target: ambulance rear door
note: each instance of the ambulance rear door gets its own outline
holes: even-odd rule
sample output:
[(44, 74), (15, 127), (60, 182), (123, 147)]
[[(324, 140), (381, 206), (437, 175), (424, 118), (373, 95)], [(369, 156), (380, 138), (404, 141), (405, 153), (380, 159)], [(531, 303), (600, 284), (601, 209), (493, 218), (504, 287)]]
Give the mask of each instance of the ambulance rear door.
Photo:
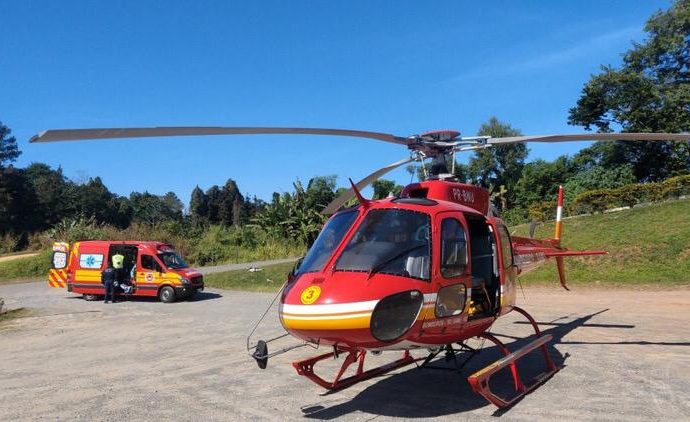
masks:
[(69, 244), (65, 242), (54, 242), (52, 250), (53, 250), (51, 258), (51, 267), (48, 274), (48, 285), (53, 288), (64, 288), (67, 286), (69, 254)]

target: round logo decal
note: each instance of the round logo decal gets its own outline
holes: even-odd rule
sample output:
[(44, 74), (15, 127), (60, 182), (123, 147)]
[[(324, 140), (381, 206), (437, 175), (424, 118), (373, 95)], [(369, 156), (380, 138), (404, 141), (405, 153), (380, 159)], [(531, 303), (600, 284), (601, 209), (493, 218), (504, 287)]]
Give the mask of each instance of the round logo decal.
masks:
[(146, 281), (149, 282), (153, 282), (154, 280), (154, 274), (152, 273), (146, 273), (145, 278)]
[(311, 304), (315, 302), (318, 298), (321, 292), (321, 288), (318, 286), (310, 286), (301, 293), (300, 299), (303, 304)]

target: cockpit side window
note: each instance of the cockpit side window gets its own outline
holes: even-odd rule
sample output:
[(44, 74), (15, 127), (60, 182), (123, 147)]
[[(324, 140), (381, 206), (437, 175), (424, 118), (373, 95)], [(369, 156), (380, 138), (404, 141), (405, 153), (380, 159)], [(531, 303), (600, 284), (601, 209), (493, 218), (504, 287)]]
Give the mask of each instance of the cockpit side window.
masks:
[(503, 268), (509, 268), (513, 262), (511, 242), (509, 234), (507, 228), (503, 225), (499, 225), (498, 228), (501, 244), (502, 256), (502, 260)]
[(342, 212), (335, 215), (329, 220), (304, 258), (299, 266), (294, 273), (295, 275), (303, 273), (320, 271), (323, 267), (344, 236), (352, 225), (358, 214), (356, 210)]

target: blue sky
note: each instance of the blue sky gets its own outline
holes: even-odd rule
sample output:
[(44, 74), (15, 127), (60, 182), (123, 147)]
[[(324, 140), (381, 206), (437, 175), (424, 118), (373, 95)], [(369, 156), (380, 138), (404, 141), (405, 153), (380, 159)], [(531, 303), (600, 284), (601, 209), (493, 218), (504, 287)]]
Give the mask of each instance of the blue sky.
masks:
[[(100, 175), (113, 192), (128, 195), (131, 191), (176, 192), (186, 204), (195, 185), (207, 188), (234, 178), (242, 191), (268, 200), (272, 192), (290, 191), (296, 178), (306, 183), (312, 176), (338, 174), (340, 186), (407, 156), (400, 146), (365, 139), (292, 136), (210, 137), (28, 144), (29, 137), (39, 131), (52, 128), (207, 125), (328, 127), (369, 130), (405, 135), (449, 127), (471, 136), (492, 115), (528, 134), (577, 133), (583, 128), (567, 126), (568, 109), (576, 103), (584, 83), (604, 64), (617, 66), (631, 42), (644, 40), (643, 24), (656, 10), (669, 8), (670, 1), (432, 1), (262, 1), (258, 2), (208, 1), (198, 2), (164, 1), (57, 1), (3, 1), (0, 46), (0, 120), (14, 131), (23, 154), (16, 164), (20, 167), (36, 161), (62, 167), (67, 176), (78, 181)], [(530, 145), (530, 159), (572, 154), (587, 144)], [(405, 185), (411, 178), (402, 168), (385, 176)]]

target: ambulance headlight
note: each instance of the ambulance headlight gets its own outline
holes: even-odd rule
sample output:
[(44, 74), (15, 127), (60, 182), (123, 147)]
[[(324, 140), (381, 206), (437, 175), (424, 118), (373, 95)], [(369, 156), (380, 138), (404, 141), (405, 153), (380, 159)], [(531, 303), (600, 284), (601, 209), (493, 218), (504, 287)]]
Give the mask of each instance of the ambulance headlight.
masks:
[(180, 280), (182, 284), (189, 284), (190, 282), (190, 280), (188, 278), (182, 277), (181, 276)]
[(410, 329), (416, 320), (423, 305), (423, 297), (422, 293), (416, 290), (412, 290), (399, 293), (388, 296), (378, 302), (372, 314), (370, 325), (370, 329), (373, 337), (380, 341), (392, 341), (400, 337)]

